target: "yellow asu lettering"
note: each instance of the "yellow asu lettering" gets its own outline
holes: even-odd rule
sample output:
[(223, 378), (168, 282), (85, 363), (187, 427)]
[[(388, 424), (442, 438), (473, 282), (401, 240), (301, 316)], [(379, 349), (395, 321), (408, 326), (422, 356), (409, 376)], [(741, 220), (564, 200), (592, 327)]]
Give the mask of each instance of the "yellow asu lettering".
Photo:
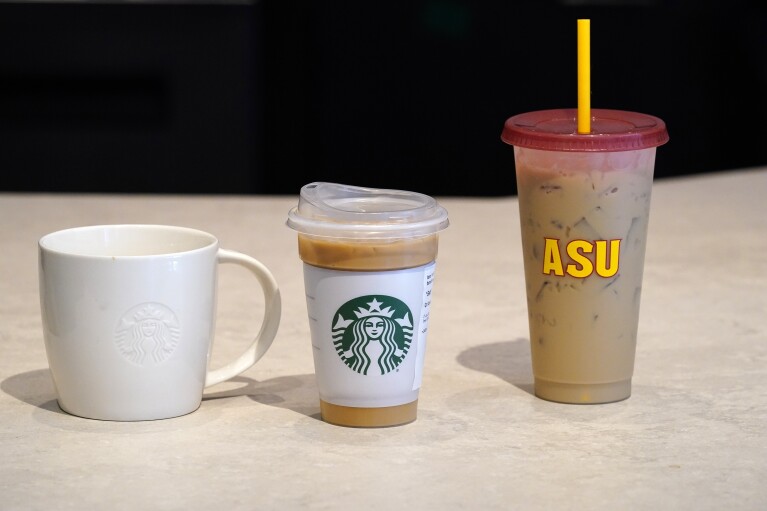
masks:
[(592, 241), (584, 240), (572, 240), (565, 245), (565, 252), (570, 261), (567, 265), (563, 264), (559, 240), (555, 238), (545, 238), (542, 274), (560, 276), (569, 275), (576, 278), (585, 278), (595, 273), (601, 277), (607, 278), (616, 275), (619, 269), (620, 245), (621, 239)]

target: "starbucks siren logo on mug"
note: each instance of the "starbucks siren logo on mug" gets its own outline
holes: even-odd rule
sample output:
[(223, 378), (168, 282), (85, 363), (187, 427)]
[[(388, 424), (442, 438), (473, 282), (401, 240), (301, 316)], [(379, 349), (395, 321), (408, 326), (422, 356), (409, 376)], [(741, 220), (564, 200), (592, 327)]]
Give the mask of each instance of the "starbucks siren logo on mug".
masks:
[(117, 346), (121, 354), (129, 361), (140, 366), (145, 365), (150, 358), (156, 364), (160, 364), (170, 357), (178, 343), (180, 335), (180, 327), (175, 314), (167, 307), (158, 303), (144, 303), (129, 310), (121, 319), (116, 331), (115, 338)]
[(370, 295), (356, 298), (345, 303), (336, 313), (333, 320), (332, 335), (335, 350), (343, 362), (350, 368), (358, 373), (366, 375), (375, 361), (379, 374), (384, 375), (396, 369), (402, 362), (410, 349), (414, 328), (412, 321), (412, 314), (408, 306), (397, 298), (381, 295)]

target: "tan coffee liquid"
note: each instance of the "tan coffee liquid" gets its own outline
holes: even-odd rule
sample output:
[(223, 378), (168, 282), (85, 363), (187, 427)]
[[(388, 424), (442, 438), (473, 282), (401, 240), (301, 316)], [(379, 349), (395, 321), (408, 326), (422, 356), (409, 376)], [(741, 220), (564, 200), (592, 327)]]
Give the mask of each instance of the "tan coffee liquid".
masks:
[(548, 400), (570, 403), (602, 403), (629, 398), (634, 364), (638, 319), (655, 152), (654, 148), (616, 153), (562, 153), (523, 149), (517, 156), (517, 175), (532, 358), (536, 395)]
[[(438, 247), (438, 235), (434, 234), (424, 237), (412, 239), (386, 240), (341, 240), (315, 237), (298, 234), (299, 254), (303, 262), (314, 266), (336, 270), (367, 271), (396, 270), (422, 266), (430, 263), (436, 259)], [(401, 425), (414, 421), (417, 415), (417, 400), (402, 405), (376, 408), (349, 407), (329, 403), (321, 399), (320, 404), (322, 420), (332, 424), (355, 427), (381, 427)]]
[(332, 424), (355, 427), (383, 427), (401, 425), (413, 422), (417, 416), (417, 400), (407, 404), (389, 407), (371, 408), (348, 407), (333, 404), (320, 400), (321, 415), (323, 420)]
[(421, 266), (436, 260), (438, 247), (438, 235), (434, 234), (424, 237), (411, 239), (385, 240), (342, 240), (314, 237), (298, 234), (299, 255), (303, 262), (319, 267), (340, 270), (366, 271), (396, 270)]

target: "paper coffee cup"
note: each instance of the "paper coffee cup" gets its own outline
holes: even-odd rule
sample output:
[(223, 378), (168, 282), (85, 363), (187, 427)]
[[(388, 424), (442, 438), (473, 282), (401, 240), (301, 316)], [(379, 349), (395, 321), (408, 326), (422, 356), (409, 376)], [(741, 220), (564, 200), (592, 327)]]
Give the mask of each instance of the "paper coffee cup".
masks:
[(449, 225), (447, 211), (429, 196), (407, 191), (368, 188), (316, 181), (301, 188), (298, 205), (289, 212), (287, 225), (298, 232), (299, 255), (304, 263), (304, 278), (322, 420), (339, 425), (365, 427), (391, 426), (412, 422), (417, 417), (417, 401), (421, 384), (438, 247), (438, 233)]

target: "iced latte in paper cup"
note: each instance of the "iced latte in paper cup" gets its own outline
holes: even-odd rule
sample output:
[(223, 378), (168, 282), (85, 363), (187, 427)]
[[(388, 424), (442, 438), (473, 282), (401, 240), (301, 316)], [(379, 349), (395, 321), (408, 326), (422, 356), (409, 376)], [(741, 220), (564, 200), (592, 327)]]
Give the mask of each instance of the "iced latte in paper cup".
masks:
[(512, 117), (504, 125), (502, 140), (514, 146), (533, 369), (536, 395), (547, 400), (568, 403), (606, 403), (628, 398), (631, 394), (644, 260), (656, 148), (669, 140), (664, 122), (657, 117), (633, 112), (592, 109), (591, 133), (579, 134), (576, 130), (576, 109), (533, 111)]
[(289, 211), (287, 225), (297, 231), (299, 255), (304, 264), (305, 287), (321, 413), (326, 422), (345, 426), (376, 427), (400, 425), (415, 420), (425, 352), (438, 246), (438, 233), (449, 225), (447, 211), (429, 196), (409, 191), (368, 188), (316, 181), (302, 187), (298, 205)]

